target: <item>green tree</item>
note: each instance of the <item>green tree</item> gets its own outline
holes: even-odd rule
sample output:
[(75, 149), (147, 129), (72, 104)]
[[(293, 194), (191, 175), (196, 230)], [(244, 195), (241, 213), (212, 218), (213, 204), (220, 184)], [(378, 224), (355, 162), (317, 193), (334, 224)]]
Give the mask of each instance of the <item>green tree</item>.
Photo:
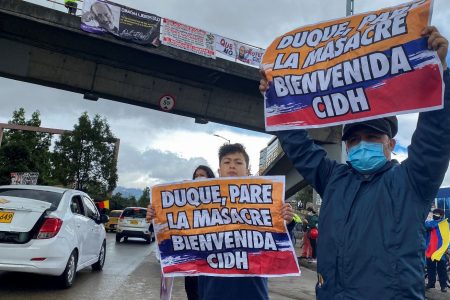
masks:
[(116, 139), (112, 133), (106, 120), (97, 115), (91, 121), (86, 111), (79, 119), (72, 132), (61, 135), (59, 140), (55, 144), (53, 160), (54, 166), (54, 176), (65, 186), (73, 187), (88, 193), (95, 199), (101, 199), (110, 196), (116, 185), (118, 177), (117, 174), (117, 162), (114, 158), (115, 143)]
[(150, 189), (151, 188), (147, 187), (143, 190), (143, 193), (139, 199), (138, 200), (137, 205), (140, 207), (144, 207), (145, 209), (148, 205), (150, 200)]
[[(10, 175), (11, 172), (39, 172), (38, 184), (48, 184), (51, 180), (51, 154), (49, 150), (51, 143), (52, 134), (29, 131), (6, 129), (0, 150), (0, 184), (8, 184), (11, 182)], [(32, 113), (31, 119), (26, 120), (24, 107), (19, 109), (13, 112), (12, 120), (7, 123), (11, 124), (40, 127), (41, 123), (39, 110)]]
[(111, 197), (110, 202), (110, 210), (122, 210), (127, 207), (133, 207), (137, 205), (137, 201), (135, 197), (133, 196), (125, 197), (120, 193), (116, 193)]

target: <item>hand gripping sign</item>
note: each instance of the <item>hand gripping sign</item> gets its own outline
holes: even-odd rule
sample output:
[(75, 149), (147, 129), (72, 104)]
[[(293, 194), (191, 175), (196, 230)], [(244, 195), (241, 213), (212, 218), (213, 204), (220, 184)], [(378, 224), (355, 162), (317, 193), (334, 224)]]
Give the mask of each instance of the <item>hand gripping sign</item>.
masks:
[(160, 185), (152, 187), (152, 203), (156, 212), (154, 227), (161, 256), (162, 273), (166, 276), (204, 275), (225, 276), (274, 276), (299, 275), (300, 271), (285, 223), (280, 214), (281, 208), (284, 201), (284, 177), (239, 177), (235, 178), (208, 179)]
[(404, 113), (432, 110), (442, 108), (443, 100), (442, 67), (436, 52), (427, 48), (427, 37), (422, 37), (421, 32), (429, 24), (433, 0), (422, 0), (363, 14), (296, 29), (277, 38), (268, 48), (263, 58), (262, 64), (270, 83), (265, 95), (265, 114), (266, 130), (270, 131), (320, 127), (348, 123)]

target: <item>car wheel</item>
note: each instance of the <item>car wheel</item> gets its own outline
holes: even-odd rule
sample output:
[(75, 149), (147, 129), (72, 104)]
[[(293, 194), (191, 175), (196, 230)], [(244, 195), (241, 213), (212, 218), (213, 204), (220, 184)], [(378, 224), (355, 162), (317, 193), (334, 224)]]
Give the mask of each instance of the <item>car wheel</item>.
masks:
[(92, 269), (95, 271), (102, 271), (104, 265), (106, 254), (106, 244), (104, 240), (103, 242), (99, 253), (99, 257), (97, 262), (92, 265)]
[(116, 234), (116, 242), (119, 243), (120, 243), (120, 241), (122, 237), (120, 235)]
[(124, 238), (124, 242), (127, 242), (128, 241), (128, 237), (125, 236)]
[(76, 250), (73, 250), (73, 251), (70, 255), (64, 271), (59, 277), (60, 284), (62, 288), (70, 288), (73, 284), (75, 278), (77, 265), (77, 254)]
[(152, 240), (151, 237), (147, 237), (149, 238), (146, 238), (146, 242), (147, 244), (151, 244)]

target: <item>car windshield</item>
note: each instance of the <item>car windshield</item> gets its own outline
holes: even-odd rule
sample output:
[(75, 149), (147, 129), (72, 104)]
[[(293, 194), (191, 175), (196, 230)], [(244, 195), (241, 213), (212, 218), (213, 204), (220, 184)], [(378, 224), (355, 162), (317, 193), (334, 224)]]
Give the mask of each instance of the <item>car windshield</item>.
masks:
[(145, 218), (146, 216), (146, 212), (148, 212), (144, 209), (138, 208), (133, 208), (131, 209), (127, 209), (123, 211), (122, 215), (123, 217), (140, 218)]
[(46, 191), (41, 190), (23, 189), (16, 189), (13, 188), (9, 189), (0, 189), (0, 196), (4, 196), (19, 197), (33, 199), (47, 202), (51, 204), (51, 210), (55, 210), (58, 206), (61, 200), (63, 195), (62, 193)]
[(121, 213), (121, 211), (113, 211), (110, 213), (110, 217), (119, 217)]

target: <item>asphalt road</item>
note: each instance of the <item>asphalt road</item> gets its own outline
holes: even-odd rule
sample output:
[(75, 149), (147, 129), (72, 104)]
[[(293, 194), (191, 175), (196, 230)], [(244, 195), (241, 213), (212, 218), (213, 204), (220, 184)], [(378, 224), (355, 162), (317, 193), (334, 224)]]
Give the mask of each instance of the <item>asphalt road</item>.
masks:
[[(149, 245), (143, 240), (130, 238), (128, 242), (117, 244), (113, 233), (107, 233), (107, 254), (104, 268), (102, 272), (92, 272), (89, 267), (78, 272), (73, 286), (69, 289), (61, 289), (57, 286), (53, 277), (30, 274), (6, 272), (0, 272), (0, 299), (43, 299), (47, 300), (54, 299), (124, 299), (131, 300), (138, 299), (155, 300), (159, 299), (160, 276), (160, 266), (154, 255), (155, 243)], [(305, 299), (315, 299), (314, 288), (316, 277), (315, 272), (303, 267), (301, 277), (269, 278), (270, 300)], [(172, 296), (172, 300), (186, 299), (183, 278), (175, 278)]]
[[(78, 272), (73, 286), (69, 289), (62, 289), (58, 288), (54, 278), (50, 276), (43, 276), (32, 274), (5, 272), (0, 272), (0, 299), (110, 299), (115, 299), (114, 295), (120, 291), (121, 287), (125, 284), (129, 277), (143, 262), (148, 257), (155, 247), (155, 242), (150, 245), (146, 244), (144, 240), (128, 238), (128, 242), (115, 243), (115, 233), (107, 233), (107, 253), (104, 268), (102, 272), (93, 272), (90, 267), (82, 270)], [(128, 299), (139, 299), (132, 297)]]

